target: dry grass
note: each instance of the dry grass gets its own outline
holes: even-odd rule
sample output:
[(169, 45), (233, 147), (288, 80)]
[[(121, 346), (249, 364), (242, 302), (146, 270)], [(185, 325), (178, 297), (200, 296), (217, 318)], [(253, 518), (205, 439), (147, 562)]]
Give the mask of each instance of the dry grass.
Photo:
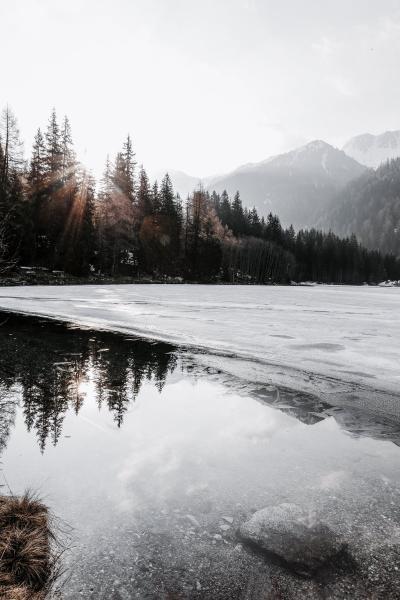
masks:
[(0, 496), (0, 600), (43, 600), (47, 593), (54, 579), (56, 559), (52, 551), (52, 544), (54, 537), (49, 524), (49, 517), (47, 509), (40, 501), (31, 494), (27, 493), (23, 497), (5, 496)]

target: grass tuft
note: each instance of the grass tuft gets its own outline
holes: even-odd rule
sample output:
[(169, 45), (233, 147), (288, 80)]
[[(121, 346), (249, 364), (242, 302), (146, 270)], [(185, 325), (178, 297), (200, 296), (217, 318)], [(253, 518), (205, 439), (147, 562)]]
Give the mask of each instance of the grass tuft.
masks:
[(27, 492), (22, 497), (8, 496), (0, 496), (0, 599), (9, 600), (40, 600), (44, 599), (55, 578), (57, 558), (53, 553), (52, 544), (55, 540), (49, 524), (49, 517), (47, 508), (32, 494)]

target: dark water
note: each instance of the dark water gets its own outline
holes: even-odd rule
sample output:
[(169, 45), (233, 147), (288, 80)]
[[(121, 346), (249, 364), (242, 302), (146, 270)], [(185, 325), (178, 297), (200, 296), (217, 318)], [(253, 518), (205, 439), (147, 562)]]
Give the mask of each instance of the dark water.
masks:
[[(303, 394), (245, 382), (199, 364), (190, 355), (167, 344), (149, 342), (108, 333), (73, 328), (48, 321), (4, 315), (0, 317), (0, 420), (1, 483), (18, 493), (29, 487), (39, 491), (56, 516), (67, 525), (69, 550), (64, 559), (67, 576), (63, 580), (64, 598), (224, 598), (372, 597), (396, 597), (398, 549), (400, 545), (400, 473), (399, 424), (393, 419), (334, 407)], [(255, 510), (285, 501), (295, 502), (321, 518), (345, 538), (359, 567), (357, 573), (335, 573), (326, 581), (303, 581), (240, 544), (236, 527)]]

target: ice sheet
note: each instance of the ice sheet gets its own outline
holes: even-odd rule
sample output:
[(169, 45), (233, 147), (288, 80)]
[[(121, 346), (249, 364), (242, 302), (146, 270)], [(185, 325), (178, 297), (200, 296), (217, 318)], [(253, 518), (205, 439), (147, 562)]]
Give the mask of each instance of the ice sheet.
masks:
[[(195, 285), (87, 285), (83, 286), (58, 286), (6, 287), (0, 288), (0, 309), (40, 315), (89, 326), (119, 331), (251, 360), (258, 364), (258, 375), (265, 364), (266, 380), (284, 383), (286, 379), (292, 388), (297, 378), (300, 388), (312, 387), (314, 377), (323, 377), (397, 394), (400, 381), (400, 288), (321, 286), (306, 287)], [(236, 361), (240, 364), (243, 371), (243, 361)]]

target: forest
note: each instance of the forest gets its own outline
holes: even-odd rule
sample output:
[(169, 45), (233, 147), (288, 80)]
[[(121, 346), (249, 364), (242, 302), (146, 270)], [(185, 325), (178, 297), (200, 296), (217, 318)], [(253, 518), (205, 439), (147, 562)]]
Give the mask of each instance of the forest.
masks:
[(295, 232), (293, 228), (283, 229), (277, 215), (260, 217), (256, 209), (244, 208), (238, 192), (231, 199), (226, 192), (219, 194), (199, 188), (183, 200), (175, 193), (168, 173), (160, 182), (150, 182), (144, 167), (137, 164), (132, 138), (128, 135), (114, 159), (106, 158), (103, 176), (99, 182), (78, 162), (74, 149), (70, 123), (67, 116), (60, 122), (54, 109), (44, 131), (39, 128), (35, 136), (30, 158), (26, 162), (16, 118), (7, 106), (2, 112), (0, 127), (0, 276), (9, 277), (23, 267), (31, 267), (50, 272), (65, 273), (88, 280), (106, 278), (139, 280), (250, 283), (262, 284), (307, 281), (348, 284), (377, 283), (386, 279), (400, 279), (400, 260), (392, 254), (383, 255), (377, 250), (363, 248), (353, 233), (345, 238), (313, 229)]
[(340, 235), (347, 235), (351, 232), (356, 234), (361, 243), (368, 248), (379, 247), (382, 252), (395, 254), (400, 257), (400, 158), (385, 161), (377, 170), (369, 169), (359, 178), (347, 185), (338, 199), (327, 212), (321, 224), (332, 229)]

